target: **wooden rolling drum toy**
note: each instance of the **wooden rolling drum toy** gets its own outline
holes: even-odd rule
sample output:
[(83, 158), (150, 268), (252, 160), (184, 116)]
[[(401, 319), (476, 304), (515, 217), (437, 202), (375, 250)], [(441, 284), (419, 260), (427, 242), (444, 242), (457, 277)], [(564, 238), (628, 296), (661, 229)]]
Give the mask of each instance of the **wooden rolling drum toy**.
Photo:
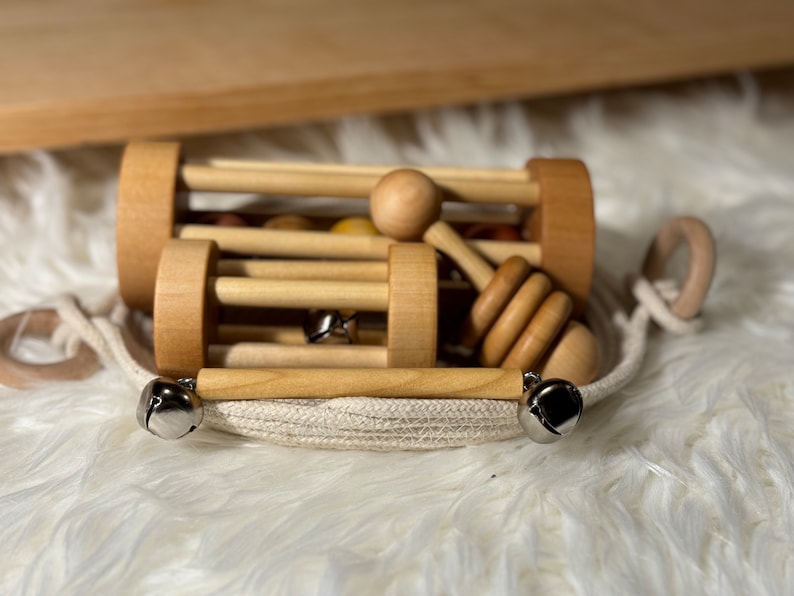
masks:
[[(192, 376), (204, 366), (242, 367), (292, 366), (335, 367), (433, 367), (436, 362), (437, 306), (437, 276), (435, 252), (431, 247), (421, 244), (394, 244), (389, 250), (388, 281), (281, 280), (244, 277), (218, 276), (218, 248), (211, 240), (171, 240), (166, 245), (159, 265), (154, 308), (154, 337), (155, 357), (159, 373), (178, 378)], [(315, 308), (324, 309), (387, 312), (386, 346), (366, 345), (293, 345), (244, 343), (230, 346), (213, 345), (210, 340), (215, 339), (219, 306), (231, 306), (303, 309)]]
[[(481, 360), (484, 366), (536, 370), (543, 362), (544, 375), (563, 376), (578, 384), (590, 381), (597, 373), (599, 363), (597, 342), (590, 332), (578, 322), (568, 322), (576, 301), (582, 309), (587, 293), (571, 297), (563, 291), (552, 291), (552, 281), (541, 272), (530, 275), (531, 267), (526, 260), (518, 256), (508, 258), (496, 272), (479, 254), (469, 248), (449, 225), (438, 219), (441, 197), (437, 187), (430, 178), (416, 170), (403, 169), (394, 171), (384, 176), (373, 191), (371, 202), (371, 218), (381, 232), (398, 240), (408, 241), (423, 239), (452, 258), (480, 293), (461, 331), (461, 344), (472, 349), (485, 337)], [(581, 274), (590, 282), (591, 270), (582, 270)], [(557, 354), (544, 362), (543, 357), (547, 354)], [(570, 271), (579, 271), (582, 265), (578, 263)], [(562, 331), (554, 349), (553, 344)]]
[[(380, 178), (393, 168), (386, 167), (264, 163), (213, 160), (204, 165), (181, 164), (180, 147), (177, 143), (134, 142), (126, 148), (120, 171), (117, 213), (117, 258), (120, 294), (129, 307), (152, 310), (157, 263), (165, 243), (172, 237), (210, 239), (216, 241), (222, 251), (241, 254), (297, 258), (386, 259), (391, 239), (371, 236), (338, 236), (331, 238), (320, 232), (300, 232), (178, 224), (184, 220), (185, 208), (177, 199), (183, 191), (244, 192), (278, 195), (316, 195), (367, 199)], [(561, 160), (531, 160), (527, 170), (435, 168), (423, 169), (439, 185), (442, 200), (534, 208), (527, 225), (533, 234), (533, 242), (467, 241), (492, 263), (502, 263), (509, 255), (522, 254), (531, 264), (541, 266), (559, 286), (573, 296), (575, 312), (579, 312), (586, 299), (591, 279), (594, 235), (592, 196), (587, 172), (580, 162)]]

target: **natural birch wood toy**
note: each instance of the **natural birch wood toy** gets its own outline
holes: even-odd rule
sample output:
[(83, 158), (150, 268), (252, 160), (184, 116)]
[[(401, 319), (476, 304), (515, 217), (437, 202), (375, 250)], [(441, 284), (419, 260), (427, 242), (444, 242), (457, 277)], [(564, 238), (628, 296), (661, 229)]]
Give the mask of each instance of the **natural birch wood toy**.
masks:
[[(117, 259), (120, 293), (128, 306), (151, 312), (158, 259), (169, 238), (201, 238), (216, 241), (221, 251), (240, 255), (288, 258), (321, 258), (367, 260), (386, 260), (392, 239), (365, 235), (335, 235), (332, 239), (322, 232), (243, 228), (190, 224), (182, 199), (188, 191), (238, 192), (280, 195), (368, 198), (377, 182), (394, 167), (252, 162), (214, 159), (202, 164), (182, 163), (179, 143), (134, 142), (126, 147), (120, 171), (117, 213)], [(489, 263), (500, 264), (511, 255), (520, 254), (531, 264), (540, 267), (574, 299), (574, 312), (579, 312), (586, 299), (592, 275), (594, 232), (592, 196), (586, 168), (575, 160), (531, 160), (526, 169), (419, 168), (436, 183), (441, 201), (482, 204), (483, 208), (508, 205), (518, 213), (532, 210), (525, 227), (532, 232), (532, 242), (502, 242), (491, 240), (467, 240)]]
[[(437, 275), (435, 251), (425, 244), (393, 244), (389, 249), (387, 279), (382, 281), (382, 269), (372, 276), (376, 281), (351, 281), (358, 264), (345, 271), (349, 279), (306, 279), (293, 275), (281, 279), (249, 276), (260, 263), (243, 264), (241, 271), (249, 275), (228, 276), (230, 265), (219, 260), (218, 246), (209, 240), (174, 240), (168, 242), (163, 251), (158, 272), (154, 306), (154, 337), (155, 357), (160, 373), (178, 378), (193, 375), (204, 366), (225, 367), (431, 367), (436, 365), (437, 323)], [(387, 312), (386, 345), (307, 345), (241, 342), (230, 345), (217, 344), (218, 309), (223, 306), (298, 309), (322, 309)], [(315, 272), (316, 265), (304, 264), (303, 271)], [(241, 336), (226, 328), (226, 337)], [(299, 262), (292, 271), (301, 271)]]
[[(586, 295), (579, 295), (572, 299), (566, 292), (552, 290), (552, 281), (541, 272), (530, 275), (531, 265), (519, 256), (510, 257), (495, 271), (481, 256), (466, 245), (458, 234), (447, 224), (439, 219), (441, 195), (437, 186), (428, 176), (416, 170), (404, 169), (390, 172), (378, 182), (371, 196), (371, 213), (373, 221), (381, 232), (396, 239), (406, 241), (422, 239), (453, 259), (480, 293), (461, 331), (461, 345), (473, 349), (485, 336), (488, 341), (480, 360), (485, 366), (534, 370), (567, 324), (574, 307), (574, 299), (578, 299), (581, 310)], [(576, 335), (576, 342), (587, 365), (577, 377), (585, 376), (588, 382), (596, 373), (598, 364), (597, 344), (594, 338), (586, 338), (587, 328), (566, 331)], [(582, 271), (587, 278), (590, 272)]]

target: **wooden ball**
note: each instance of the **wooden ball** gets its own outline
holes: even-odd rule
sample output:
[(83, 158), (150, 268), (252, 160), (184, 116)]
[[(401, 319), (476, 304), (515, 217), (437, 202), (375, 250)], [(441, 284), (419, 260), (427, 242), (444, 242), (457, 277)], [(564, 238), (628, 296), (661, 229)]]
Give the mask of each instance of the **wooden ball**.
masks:
[(427, 176), (419, 171), (408, 169), (393, 170), (381, 178), (374, 188), (370, 197), (370, 212), (372, 220), (380, 232), (385, 235), (400, 241), (413, 241), (420, 240), (427, 229), (439, 219), (441, 213), (442, 195), (437, 185)]

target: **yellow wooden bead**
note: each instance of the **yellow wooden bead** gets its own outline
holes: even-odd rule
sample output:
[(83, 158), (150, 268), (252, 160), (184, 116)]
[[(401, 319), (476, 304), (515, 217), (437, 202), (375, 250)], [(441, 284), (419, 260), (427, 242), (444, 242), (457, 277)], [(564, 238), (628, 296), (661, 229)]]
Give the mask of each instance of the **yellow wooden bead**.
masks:
[(348, 217), (338, 221), (330, 228), (330, 232), (334, 233), (354, 235), (371, 235), (375, 236), (379, 234), (378, 230), (369, 218), (363, 217)]

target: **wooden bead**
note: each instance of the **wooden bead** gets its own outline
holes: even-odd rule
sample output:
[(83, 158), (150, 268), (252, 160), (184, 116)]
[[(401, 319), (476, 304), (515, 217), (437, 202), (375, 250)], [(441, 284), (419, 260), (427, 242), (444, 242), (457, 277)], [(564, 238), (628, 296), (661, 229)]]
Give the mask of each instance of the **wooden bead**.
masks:
[(568, 295), (560, 291), (555, 291), (545, 300), (501, 364), (501, 368), (518, 368), (531, 371), (545, 353), (567, 321), (572, 309), (572, 301)]
[(416, 170), (402, 169), (392, 171), (381, 178), (372, 191), (370, 199), (370, 212), (372, 220), (382, 234), (400, 241), (416, 241), (421, 239), (427, 228), (439, 219), (441, 213), (442, 195), (435, 183), (427, 176)]
[(519, 242), (522, 241), (522, 235), (516, 228), (508, 224), (488, 223), (479, 223), (468, 227), (463, 235), (466, 238), (475, 239), (485, 239), (499, 241)]
[(530, 266), (523, 258), (515, 256), (505, 261), (495, 272), (487, 286), (477, 298), (462, 326), (459, 340), (461, 345), (467, 348), (474, 348), (485, 335), (511, 300), (531, 270)]
[(218, 258), (217, 246), (212, 241), (194, 240), (171, 240), (165, 245), (160, 262), (154, 300), (154, 352), (159, 374), (175, 378), (194, 376), (206, 363), (210, 336), (216, 327), (216, 308), (207, 302), (207, 290), (210, 271), (215, 271)]
[(388, 367), (393, 368), (415, 368), (434, 367), (436, 363), (438, 312), (437, 262), (434, 248), (424, 244), (401, 244), (391, 245), (389, 253), (389, 307), (387, 317), (387, 325)]
[(286, 214), (287, 215), (278, 215), (268, 219), (263, 226), (265, 229), (286, 230), (312, 230), (314, 227), (313, 223), (307, 218), (303, 216)]
[(551, 378), (561, 378), (569, 381), (577, 385), (584, 385), (593, 381), (598, 373), (600, 365), (600, 348), (597, 340), (589, 329), (577, 321), (569, 321), (558, 339), (538, 366), (538, 371), (544, 379)]
[(370, 219), (365, 217), (349, 217), (340, 220), (333, 225), (329, 231), (335, 233), (357, 235), (366, 235), (375, 236), (379, 234), (378, 230)]
[(175, 219), (175, 187), (180, 158), (180, 145), (176, 143), (133, 142), (126, 146), (122, 160), (119, 178), (116, 229), (116, 248), (119, 291), (124, 302), (131, 308), (151, 312), (158, 264), (163, 248), (173, 234)]
[(549, 277), (540, 272), (535, 272), (524, 282), (508, 305), (503, 310), (483, 341), (480, 352), (479, 359), (481, 365), (487, 367), (498, 367), (546, 298), (552, 292), (552, 285)]
[(573, 316), (578, 317), (583, 313), (589, 294), (594, 266), (595, 244), (595, 226), (592, 188), (587, 170), (583, 163), (577, 160), (551, 159), (534, 159), (527, 162), (531, 177), (539, 183), (541, 190), (541, 201), (527, 222), (531, 238), (541, 245), (541, 267), (553, 281), (555, 286), (569, 294), (573, 301)]
[(248, 225), (247, 221), (238, 215), (233, 213), (206, 213), (197, 220), (197, 223), (225, 227), (247, 227)]

